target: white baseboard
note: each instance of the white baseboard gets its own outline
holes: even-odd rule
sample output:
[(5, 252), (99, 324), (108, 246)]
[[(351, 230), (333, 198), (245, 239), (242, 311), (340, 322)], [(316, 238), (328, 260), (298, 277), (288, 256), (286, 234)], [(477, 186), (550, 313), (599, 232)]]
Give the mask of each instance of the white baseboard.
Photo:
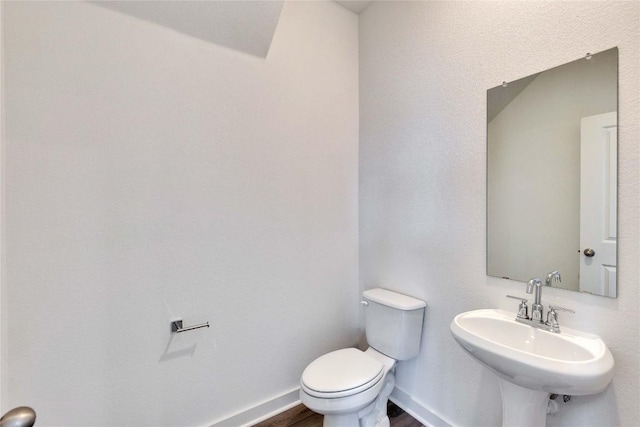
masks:
[(215, 422), (210, 425), (210, 427), (248, 427), (279, 414), (301, 403), (299, 396), (299, 387), (295, 389), (257, 405)]
[(396, 387), (391, 394), (390, 399), (392, 401), (415, 419), (427, 427), (451, 427), (451, 424), (446, 421), (439, 416), (416, 401), (406, 392)]
[[(288, 392), (230, 416), (212, 423), (209, 427), (249, 427), (279, 414), (301, 403), (299, 397), (299, 387)], [(391, 394), (390, 399), (414, 418), (427, 427), (450, 427), (452, 425), (416, 401), (406, 392), (396, 387)]]

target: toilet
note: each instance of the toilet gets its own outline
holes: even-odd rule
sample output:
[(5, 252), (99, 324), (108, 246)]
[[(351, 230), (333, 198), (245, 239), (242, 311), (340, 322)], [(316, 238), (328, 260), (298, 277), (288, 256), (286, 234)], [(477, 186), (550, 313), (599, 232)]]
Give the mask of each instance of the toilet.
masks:
[(323, 427), (389, 427), (389, 420), (387, 416), (387, 400), (395, 385), (394, 369), (397, 361), (406, 360), (416, 357), (420, 348), (424, 311), (427, 304), (423, 301), (403, 294), (380, 288), (376, 288), (364, 291), (362, 304), (365, 305), (365, 331), (369, 348), (364, 352), (355, 348), (348, 348), (334, 351), (319, 357), (308, 365), (301, 376), (300, 398), (303, 404), (313, 411), (324, 415)]

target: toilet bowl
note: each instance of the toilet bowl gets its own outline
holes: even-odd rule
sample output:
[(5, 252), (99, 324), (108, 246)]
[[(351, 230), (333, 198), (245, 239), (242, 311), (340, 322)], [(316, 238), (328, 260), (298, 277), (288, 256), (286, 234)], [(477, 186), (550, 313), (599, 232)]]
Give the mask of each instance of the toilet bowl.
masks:
[[(303, 404), (312, 410), (325, 415), (325, 425), (358, 426), (358, 420), (375, 408), (371, 407), (379, 397), (383, 397), (386, 410), (386, 400), (391, 392), (395, 381), (392, 369), (395, 365), (396, 361), (370, 348), (365, 352), (352, 348), (347, 348), (329, 353), (317, 359), (306, 368), (302, 375), (300, 396)], [(381, 393), (386, 384), (389, 393)]]
[(355, 348), (347, 348), (331, 352), (321, 356), (309, 364), (302, 374), (300, 382), (300, 397), (303, 404), (313, 411), (324, 415), (323, 427), (389, 427), (389, 420), (386, 414), (387, 401), (395, 385), (394, 369), (397, 360), (405, 360), (416, 356), (419, 349), (425, 302), (414, 298), (379, 288), (366, 291), (363, 295), (364, 299), (366, 324), (365, 328), (370, 346), (365, 352)]

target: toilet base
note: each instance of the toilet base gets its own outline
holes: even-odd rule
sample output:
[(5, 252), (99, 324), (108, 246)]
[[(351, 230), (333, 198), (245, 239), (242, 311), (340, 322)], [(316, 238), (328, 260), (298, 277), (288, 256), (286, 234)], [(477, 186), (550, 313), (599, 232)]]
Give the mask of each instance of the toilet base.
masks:
[[(358, 414), (345, 414), (341, 415), (324, 415), (323, 427), (365, 427), (365, 419), (359, 419)], [(375, 424), (372, 424), (373, 427), (390, 427), (390, 420), (386, 414), (376, 421), (375, 419)]]
[(385, 377), (383, 386), (374, 402), (360, 411), (354, 413), (332, 414), (324, 414), (323, 427), (390, 427), (390, 421), (387, 415), (387, 407), (388, 399), (395, 386), (395, 376), (393, 371), (389, 371)]
[(360, 425), (358, 415), (357, 413), (352, 413), (348, 414), (342, 414), (324, 415), (323, 427), (356, 427)]

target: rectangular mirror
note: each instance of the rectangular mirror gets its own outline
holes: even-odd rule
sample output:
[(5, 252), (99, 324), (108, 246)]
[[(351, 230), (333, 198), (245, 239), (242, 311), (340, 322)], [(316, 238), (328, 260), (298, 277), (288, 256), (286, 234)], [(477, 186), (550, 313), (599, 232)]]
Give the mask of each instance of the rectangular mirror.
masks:
[(554, 287), (616, 298), (617, 230), (617, 138), (618, 48), (614, 48), (487, 90), (487, 274), (521, 282), (537, 277), (544, 279), (549, 272), (559, 270), (563, 281)]

